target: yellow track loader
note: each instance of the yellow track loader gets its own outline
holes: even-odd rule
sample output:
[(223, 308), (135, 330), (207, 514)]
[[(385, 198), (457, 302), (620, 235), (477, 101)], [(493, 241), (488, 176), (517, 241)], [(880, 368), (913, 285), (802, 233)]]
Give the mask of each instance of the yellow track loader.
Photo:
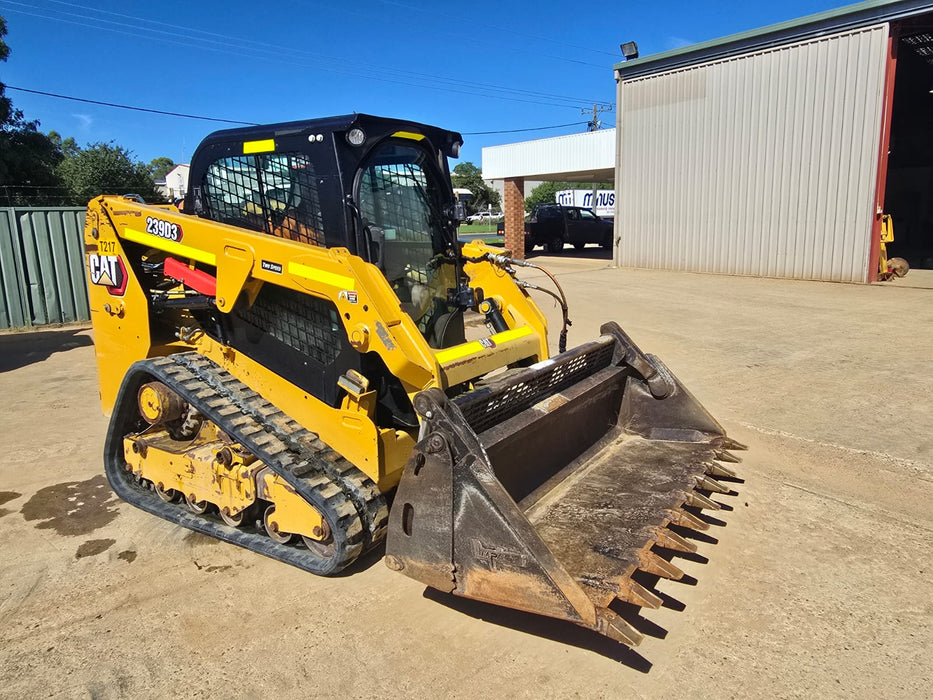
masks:
[(598, 338), (566, 351), (566, 303), (559, 355), (549, 356), (547, 322), (528, 292), (539, 288), (515, 274), (526, 262), (478, 243), (459, 244), (456, 225), (463, 214), (452, 193), (447, 159), (459, 154), (460, 134), (416, 123), (360, 114), (215, 132), (201, 143), (192, 159), (187, 197), (179, 206), (149, 205), (134, 196), (101, 196), (89, 204), (84, 237), (103, 408), (111, 417), (104, 455), (107, 476), (119, 497), (169, 521), (322, 575), (339, 573), (366, 550), (384, 546), (386, 565), (442, 591), (571, 621), (632, 646), (642, 637), (613, 610), (615, 600), (656, 608), (661, 598), (636, 581), (639, 572), (675, 579), (683, 575), (665, 553), (696, 550), (686, 532), (709, 527), (700, 510), (720, 508), (710, 495), (729, 492), (731, 450), (740, 448), (656, 357), (644, 354), (616, 324), (607, 322)]

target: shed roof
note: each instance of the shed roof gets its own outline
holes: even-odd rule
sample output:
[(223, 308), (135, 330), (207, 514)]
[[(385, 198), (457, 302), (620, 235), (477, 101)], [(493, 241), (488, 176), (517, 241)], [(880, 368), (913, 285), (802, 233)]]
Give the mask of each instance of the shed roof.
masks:
[(614, 67), (622, 79), (630, 79), (759, 50), (879, 23), (905, 18), (933, 11), (933, 0), (868, 0), (858, 3), (784, 22), (640, 58), (617, 63)]

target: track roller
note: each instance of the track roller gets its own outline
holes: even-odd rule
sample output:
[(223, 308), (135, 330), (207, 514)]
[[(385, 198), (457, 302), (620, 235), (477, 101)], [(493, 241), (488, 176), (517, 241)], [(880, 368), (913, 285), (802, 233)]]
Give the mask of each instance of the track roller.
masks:
[(154, 484), (154, 491), (163, 502), (170, 503), (176, 502), (180, 499), (181, 495), (177, 490), (169, 488), (167, 490), (162, 483), (160, 482)]
[(231, 515), (228, 508), (219, 509), (218, 511), (221, 518), (226, 524), (232, 527), (239, 528), (245, 523), (249, 522), (251, 518), (249, 517), (252, 507), (250, 507), (239, 511), (238, 513)]
[(206, 513), (210, 505), (206, 500), (197, 501), (195, 495), (191, 494), (185, 496), (185, 501), (189, 510), (193, 513), (199, 515)]
[(275, 509), (275, 505), (270, 505), (265, 510), (263, 516), (263, 526), (267, 535), (274, 541), (281, 544), (290, 544), (295, 538), (294, 534), (285, 532), (279, 532), (277, 527), (272, 519)]
[[(319, 440), (287, 417), (215, 364), (192, 353), (137, 362), (127, 374), (115, 407), (105, 452), (108, 478), (118, 495), (141, 508), (189, 528), (297, 566), (319, 575), (334, 575), (354, 562), (366, 546), (376, 544), (385, 534), (385, 501), (374, 485)], [(289, 499), (287, 525), (280, 531), (274, 513), (279, 493), (263, 492), (255, 475), (266, 469), (274, 473), (278, 487)], [(309, 508), (308, 521), (301, 513), (301, 500)]]

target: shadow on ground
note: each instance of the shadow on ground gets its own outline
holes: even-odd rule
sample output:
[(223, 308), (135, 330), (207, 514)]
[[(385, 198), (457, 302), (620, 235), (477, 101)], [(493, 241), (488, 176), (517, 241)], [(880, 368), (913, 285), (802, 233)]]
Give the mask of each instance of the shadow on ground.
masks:
[(21, 368), (45, 360), (54, 353), (69, 350), (74, 348), (92, 345), (92, 340), (83, 327), (47, 331), (30, 331), (0, 334), (0, 372), (5, 372)]
[(572, 623), (543, 616), (516, 610), (440, 592), (432, 588), (425, 588), (424, 597), (454, 610), (485, 622), (505, 627), (554, 641), (594, 652), (642, 673), (649, 673), (653, 664), (633, 649), (591, 630), (576, 625)]

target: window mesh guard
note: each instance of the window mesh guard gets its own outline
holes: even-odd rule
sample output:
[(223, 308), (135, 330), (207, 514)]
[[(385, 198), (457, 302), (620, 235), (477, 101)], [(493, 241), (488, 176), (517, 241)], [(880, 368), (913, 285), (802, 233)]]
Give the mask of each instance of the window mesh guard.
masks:
[(368, 168), (361, 184), (360, 201), (361, 214), (368, 225), (380, 227), (385, 235), (385, 265), (387, 277), (392, 281), (407, 275), (409, 279), (423, 284), (428, 282), (427, 264), (434, 254), (430, 233), (432, 227), (427, 178), (420, 166), (414, 163), (377, 164)]
[(213, 162), (201, 183), (208, 219), (221, 222), (292, 240), (321, 246), (325, 245), (324, 227), (317, 180), (313, 165), (306, 155), (299, 153), (271, 154), (228, 157)]

